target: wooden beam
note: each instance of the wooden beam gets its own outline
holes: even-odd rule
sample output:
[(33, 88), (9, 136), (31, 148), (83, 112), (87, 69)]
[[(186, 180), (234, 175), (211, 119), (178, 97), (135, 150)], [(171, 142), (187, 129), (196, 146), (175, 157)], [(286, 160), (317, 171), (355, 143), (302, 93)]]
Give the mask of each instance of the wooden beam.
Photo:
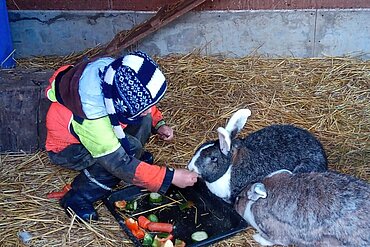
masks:
[(207, 0), (183, 0), (176, 3), (166, 5), (159, 10), (156, 15), (139, 25), (128, 31), (122, 31), (116, 34), (112, 41), (108, 43), (103, 50), (94, 57), (109, 56), (114, 56), (120, 53), (124, 49), (134, 44), (140, 40), (183, 15), (201, 4)]

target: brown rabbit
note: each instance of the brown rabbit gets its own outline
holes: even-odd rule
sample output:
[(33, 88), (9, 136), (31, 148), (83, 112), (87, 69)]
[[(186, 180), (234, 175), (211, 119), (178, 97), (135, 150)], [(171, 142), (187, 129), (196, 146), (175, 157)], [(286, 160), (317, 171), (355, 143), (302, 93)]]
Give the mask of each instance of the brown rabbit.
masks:
[(293, 174), (287, 170), (281, 170), (268, 175), (262, 182), (250, 185), (241, 192), (235, 203), (235, 209), (252, 226), (256, 229), (257, 233), (253, 236), (256, 241), (263, 245), (274, 245), (319, 246), (337, 246), (366, 247), (370, 246), (370, 184), (351, 176), (334, 172)]

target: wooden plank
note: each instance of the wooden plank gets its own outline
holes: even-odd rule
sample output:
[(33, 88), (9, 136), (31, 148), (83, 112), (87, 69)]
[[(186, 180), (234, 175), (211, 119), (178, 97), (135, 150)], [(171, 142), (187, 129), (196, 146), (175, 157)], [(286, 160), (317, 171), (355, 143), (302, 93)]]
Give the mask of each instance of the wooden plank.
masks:
[(172, 4), (166, 5), (159, 10), (156, 15), (143, 23), (135, 27), (128, 32), (124, 31), (119, 32), (112, 40), (97, 56), (113, 56), (119, 53), (124, 49), (134, 44), (140, 40), (145, 37), (176, 19), (193, 9), (201, 4), (207, 0), (185, 0)]
[(110, 3), (109, 5), (110, 0), (81, 0), (77, 1), (67, 0), (69, 1), (53, 0), (44, 1), (36, 0), (22, 0), (18, 1), (12, 0), (7, 0), (6, 2), (9, 10), (96, 10), (94, 11), (103, 10), (110, 10)]
[(53, 72), (49, 70), (41, 71), (36, 71), (31, 69), (17, 68), (10, 70), (0, 70), (0, 152), (17, 152), (21, 151), (30, 152), (44, 148), (46, 134), (45, 119), (45, 115), (49, 102), (44, 95), (44, 90), (48, 81), (44, 79), (49, 77)]

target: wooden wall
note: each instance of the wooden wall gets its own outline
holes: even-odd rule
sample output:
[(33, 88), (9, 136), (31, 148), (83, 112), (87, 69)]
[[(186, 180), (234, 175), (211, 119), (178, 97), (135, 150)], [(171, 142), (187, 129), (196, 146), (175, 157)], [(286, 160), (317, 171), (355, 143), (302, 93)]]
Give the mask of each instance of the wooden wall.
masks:
[[(162, 6), (169, 3), (173, 3), (175, 0), (108, 0), (50, 0), (46, 1), (34, 0), (6, 0), (7, 4), (9, 10), (121, 10), (144, 11), (156, 11)], [(208, 0), (196, 10), (249, 10), (272, 9), (310, 9), (357, 8), (370, 8), (370, 0), (262, 0)]]
[(16, 152), (20, 151), (31, 152), (44, 148), (46, 136), (45, 119), (47, 110), (50, 103), (46, 98), (44, 94), (44, 90), (46, 86), (47, 80), (54, 71), (48, 70), (41, 71), (32, 69), (25, 69), (15, 68), (10, 70), (0, 70), (0, 153), (9, 151)]

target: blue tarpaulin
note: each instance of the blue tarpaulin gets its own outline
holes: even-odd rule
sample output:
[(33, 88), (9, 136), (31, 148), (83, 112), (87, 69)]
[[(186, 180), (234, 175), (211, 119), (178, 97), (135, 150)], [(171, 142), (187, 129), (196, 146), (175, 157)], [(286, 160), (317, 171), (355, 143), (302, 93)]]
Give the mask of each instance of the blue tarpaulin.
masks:
[(3, 68), (10, 68), (15, 67), (14, 52), (11, 36), (7, 9), (5, 0), (0, 0), (0, 67)]

